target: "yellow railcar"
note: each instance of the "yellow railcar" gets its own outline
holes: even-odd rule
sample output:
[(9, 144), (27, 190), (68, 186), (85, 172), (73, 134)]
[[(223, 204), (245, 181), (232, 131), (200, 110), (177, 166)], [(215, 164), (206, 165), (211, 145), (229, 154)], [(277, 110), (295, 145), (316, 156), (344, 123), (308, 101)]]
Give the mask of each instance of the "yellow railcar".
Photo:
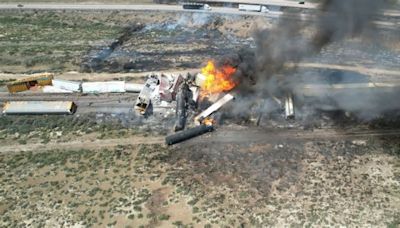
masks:
[(33, 75), (32, 76), (20, 79), (13, 82), (7, 84), (8, 91), (11, 93), (15, 93), (25, 91), (30, 89), (31, 87), (38, 86), (52, 85), (52, 81), (54, 77), (54, 75), (50, 73), (45, 73), (41, 74)]

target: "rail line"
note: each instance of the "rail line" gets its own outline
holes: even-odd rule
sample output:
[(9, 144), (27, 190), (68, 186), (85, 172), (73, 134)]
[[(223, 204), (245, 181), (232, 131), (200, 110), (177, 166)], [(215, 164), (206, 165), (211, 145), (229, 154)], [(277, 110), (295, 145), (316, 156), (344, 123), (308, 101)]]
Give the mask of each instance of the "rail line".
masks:
[[(293, 130), (281, 129), (277, 130), (272, 128), (269, 132), (265, 129), (238, 129), (234, 130), (227, 127), (222, 127), (213, 133), (201, 136), (174, 146), (181, 146), (216, 143), (229, 145), (234, 144), (248, 143), (267, 144), (283, 144), (295, 142), (335, 140), (358, 140), (362, 139), (367, 140), (371, 138), (392, 137), (400, 137), (400, 129), (374, 130), (368, 130), (344, 131), (340, 129), (321, 129), (314, 131)], [(37, 143), (22, 145), (0, 145), (0, 152), (1, 154), (19, 151), (41, 151), (59, 149), (78, 149), (82, 148), (97, 149), (107, 147), (114, 147), (118, 145), (133, 145), (152, 144), (165, 145), (165, 141), (164, 137), (153, 137), (131, 136), (127, 138), (107, 139), (88, 141), (75, 140), (67, 142), (52, 142), (47, 144)]]
[(136, 101), (138, 94), (134, 93), (119, 93), (97, 94), (66, 93), (64, 94), (56, 93), (18, 93), (16, 94), (0, 93), (0, 112), (2, 108), (2, 103), (9, 101), (73, 101), (78, 107), (76, 114), (85, 113), (130, 113)]
[(14, 94), (4, 93), (0, 93), (0, 102), (11, 101), (34, 101), (38, 100), (43, 101), (88, 101), (96, 102), (103, 101), (114, 101), (123, 100), (136, 99), (138, 94), (134, 93), (119, 93), (97, 94), (92, 94), (70, 93), (22, 93)]
[(228, 127), (222, 127), (214, 132), (199, 138), (199, 140), (188, 141), (187, 143), (229, 143), (272, 143), (296, 141), (331, 140), (346, 140), (367, 139), (374, 138), (379, 139), (391, 137), (400, 137), (400, 129), (365, 129), (345, 130), (338, 128), (324, 128), (312, 131), (293, 129), (261, 129), (257, 128), (239, 129), (231, 129)]

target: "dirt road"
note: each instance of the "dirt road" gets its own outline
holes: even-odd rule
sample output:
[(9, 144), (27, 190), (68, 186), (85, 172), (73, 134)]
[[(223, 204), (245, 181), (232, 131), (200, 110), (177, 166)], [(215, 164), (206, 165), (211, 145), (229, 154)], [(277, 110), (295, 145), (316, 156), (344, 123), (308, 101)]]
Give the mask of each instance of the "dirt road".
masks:
[[(213, 132), (213, 133), (192, 141), (194, 143), (242, 143), (248, 143), (252, 142), (257, 143), (274, 143), (286, 141), (292, 141), (299, 140), (297, 141), (312, 140), (333, 140), (344, 139), (348, 140), (376, 138), (383, 137), (396, 137), (400, 136), (400, 130), (369, 130), (365, 129), (353, 130), (348, 130), (328, 128), (307, 131), (309, 130), (270, 129), (254, 128), (237, 129), (229, 127), (224, 127)], [(189, 140), (187, 143), (191, 143)]]
[[(330, 129), (321, 129), (312, 131), (298, 130), (249, 128), (241, 127), (239, 129), (227, 126), (222, 126), (213, 132), (184, 142), (178, 145), (203, 145), (213, 143), (227, 144), (238, 143), (268, 143), (277, 144), (292, 141), (304, 141), (343, 140), (367, 140), (373, 138), (378, 139), (382, 137), (400, 137), (400, 130), (352, 130)], [(77, 140), (65, 142), (51, 142), (46, 144), (38, 143), (30, 143), (23, 145), (0, 145), (0, 153), (8, 153), (22, 151), (37, 151), (61, 149), (92, 149), (108, 147), (114, 147), (120, 145), (160, 144), (165, 145), (165, 139), (161, 136), (157, 137), (129, 136), (124, 138), (110, 139), (99, 139), (88, 141)]]
[(22, 151), (41, 151), (63, 149), (94, 149), (101, 148), (114, 147), (120, 145), (126, 145), (159, 144), (164, 144), (164, 137), (152, 137), (134, 136), (131, 137), (114, 139), (98, 139), (90, 141), (85, 141), (77, 140), (65, 142), (51, 142), (46, 144), (38, 143), (30, 143), (23, 145), (6, 145), (0, 146), (0, 153), (6, 153)]
[[(213, 7), (212, 10), (184, 10), (181, 5), (173, 5), (153, 4), (143, 5), (121, 4), (69, 4), (63, 3), (53, 4), (55, 3), (47, 4), (42, 4), (37, 3), (33, 4), (26, 4), (19, 8), (17, 4), (0, 4), (0, 10), (10, 10), (14, 9), (27, 10), (118, 10), (141, 11), (155, 11), (200, 12), (214, 14), (246, 15), (261, 15), (270, 18), (279, 18), (283, 14), (279, 11), (263, 12), (240, 11), (236, 8), (224, 7)], [(308, 3), (303, 5), (296, 2), (283, 0), (267, 1), (262, 2), (258, 1), (247, 1), (245, 3), (262, 4), (275, 7), (301, 8), (306, 9), (313, 9), (317, 8), (317, 4)], [(389, 11), (384, 11), (383, 15), (387, 17), (400, 17), (400, 12), (395, 10), (391, 10)], [(398, 28), (399, 23), (389, 23), (385, 21), (379, 21), (375, 24), (385, 27), (394, 27)], [(292, 19), (308, 20), (305, 13), (300, 19), (296, 14)], [(233, 1), (235, 4), (241, 1)]]

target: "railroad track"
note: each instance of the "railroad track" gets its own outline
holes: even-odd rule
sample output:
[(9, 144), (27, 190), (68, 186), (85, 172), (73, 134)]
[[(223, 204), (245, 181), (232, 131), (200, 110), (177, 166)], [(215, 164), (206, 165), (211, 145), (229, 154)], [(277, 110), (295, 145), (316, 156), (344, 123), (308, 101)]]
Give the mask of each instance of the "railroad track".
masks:
[[(249, 143), (250, 146), (252, 143), (261, 144), (285, 144), (295, 142), (333, 140), (367, 140), (371, 138), (390, 137), (400, 137), (400, 129), (372, 130), (364, 130), (360, 129), (355, 131), (344, 131), (340, 129), (321, 129), (314, 131), (293, 130), (281, 129), (272, 129), (269, 131), (257, 129), (229, 129), (229, 127), (222, 127), (213, 132), (175, 145), (180, 146), (204, 144), (227, 144), (225, 145)], [(67, 142), (52, 142), (48, 144), (37, 143), (33, 143), (25, 145), (0, 145), (0, 154), (19, 151), (40, 151), (58, 149), (71, 149), (90, 148), (97, 149), (101, 147), (114, 147), (118, 145), (131, 145), (152, 144), (165, 145), (165, 137), (153, 137), (131, 136), (127, 138), (106, 139), (91, 141), (74, 140)]]
[(92, 94), (70, 93), (20, 93), (14, 94), (4, 93), (0, 93), (0, 102), (11, 101), (70, 101), (94, 101), (92, 102), (107, 100), (105, 101), (123, 100), (132, 99), (136, 99), (138, 94), (134, 93), (118, 93), (96, 94)]
[(297, 141), (329, 140), (349, 140), (366, 139), (374, 138), (378, 139), (400, 137), (400, 129), (378, 129), (374, 130), (368, 129), (362, 129), (348, 130), (331, 128), (321, 129), (311, 131), (292, 129), (262, 129), (256, 128), (236, 129), (232, 129), (229, 127), (221, 127), (211, 134), (207, 134), (201, 137), (197, 140), (189, 141), (187, 143), (242, 143), (273, 143)]
[(119, 93), (97, 94), (66, 93), (65, 94), (55, 93), (20, 93), (14, 94), (4, 93), (0, 93), (0, 111), (1, 111), (2, 102), (3, 103), (10, 101), (72, 101), (78, 106), (77, 113), (129, 113), (131, 112), (136, 101), (138, 94), (134, 93)]

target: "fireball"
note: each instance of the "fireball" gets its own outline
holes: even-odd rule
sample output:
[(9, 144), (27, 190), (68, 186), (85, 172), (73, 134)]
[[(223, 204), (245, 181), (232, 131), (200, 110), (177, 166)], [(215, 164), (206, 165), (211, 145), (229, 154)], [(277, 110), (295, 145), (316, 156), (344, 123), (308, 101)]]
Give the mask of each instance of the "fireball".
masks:
[(225, 92), (232, 90), (236, 85), (232, 77), (236, 70), (235, 68), (229, 65), (224, 65), (219, 68), (216, 67), (213, 61), (208, 61), (207, 65), (203, 69), (202, 67), (201, 73), (206, 77), (201, 87), (202, 92), (202, 96), (218, 93)]

